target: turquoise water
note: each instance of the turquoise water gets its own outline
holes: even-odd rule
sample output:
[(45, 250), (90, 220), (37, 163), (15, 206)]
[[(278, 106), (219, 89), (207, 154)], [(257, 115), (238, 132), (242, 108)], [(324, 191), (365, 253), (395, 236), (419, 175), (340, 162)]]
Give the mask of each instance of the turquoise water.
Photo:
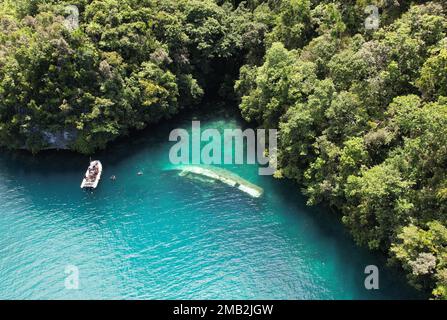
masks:
[[(33, 157), (26, 153), (0, 152), (0, 299), (9, 299), (248, 299), (402, 299), (419, 297), (394, 271), (386, 268), (383, 259), (355, 246), (335, 215), (322, 209), (309, 209), (293, 183), (258, 176), (257, 166), (226, 166), (234, 173), (264, 189), (264, 195), (257, 199), (228, 186), (203, 179), (190, 179), (170, 170), (168, 134), (172, 128), (191, 128), (191, 119), (172, 121), (170, 125), (160, 126), (115, 143), (94, 157), (101, 159), (105, 169), (100, 187), (92, 193), (79, 190), (79, 185), (88, 164), (88, 157), (64, 152), (49, 152)], [(364, 288), (364, 268), (372, 263), (380, 267), (380, 291), (369, 291)], [(207, 127), (232, 128), (240, 126), (240, 122), (231, 117), (217, 116), (202, 123)], [(65, 289), (65, 268), (69, 264), (79, 268), (79, 290)], [(113, 182), (107, 178), (116, 174), (117, 180)]]

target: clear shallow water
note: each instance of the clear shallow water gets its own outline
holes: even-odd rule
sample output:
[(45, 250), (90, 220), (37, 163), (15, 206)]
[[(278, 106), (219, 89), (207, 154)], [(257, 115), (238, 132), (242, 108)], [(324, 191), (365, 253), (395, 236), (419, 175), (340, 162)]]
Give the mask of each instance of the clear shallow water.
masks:
[[(256, 166), (230, 166), (226, 168), (265, 189), (263, 197), (256, 199), (222, 184), (181, 177), (170, 167), (168, 134), (172, 128), (191, 128), (191, 119), (149, 130), (111, 145), (109, 149), (96, 155), (103, 163), (105, 170), (99, 189), (92, 193), (81, 191), (79, 187), (89, 157), (67, 153), (50, 152), (33, 157), (25, 153), (12, 153), (2, 150), (0, 156), (0, 299), (239, 299), (403, 299), (420, 297), (393, 271), (385, 267), (383, 258), (356, 247), (333, 214), (306, 207), (294, 184), (259, 176)], [(364, 267), (371, 264), (379, 265), (381, 271), (380, 290), (371, 292), (364, 289)], [(64, 285), (66, 265), (76, 265), (80, 272), (80, 290), (67, 290)], [(204, 126), (221, 128), (236, 127), (240, 125), (236, 119), (217, 116), (204, 122)], [(118, 176), (116, 182), (107, 179), (112, 175)], [(144, 171), (144, 176), (137, 176), (137, 171)]]

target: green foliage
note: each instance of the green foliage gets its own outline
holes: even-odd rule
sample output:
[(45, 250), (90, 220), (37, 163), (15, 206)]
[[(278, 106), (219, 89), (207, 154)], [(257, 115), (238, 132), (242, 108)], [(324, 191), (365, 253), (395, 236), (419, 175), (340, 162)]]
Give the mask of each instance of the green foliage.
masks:
[[(264, 60), (252, 65), (243, 66), (235, 88), (240, 97), (240, 108), (244, 117), (265, 127), (279, 128), (279, 152), (277, 177), (293, 178), (299, 182), (311, 205), (323, 203), (342, 213), (342, 219), (357, 242), (372, 249), (387, 252), (409, 272), (416, 266), (422, 270), (436, 264), (430, 272), (410, 275), (411, 282), (424, 290), (430, 289), (437, 298), (446, 298), (446, 272), (445, 237), (429, 250), (419, 245), (401, 247), (401, 243), (406, 237), (404, 228), (410, 225), (421, 234), (436, 221), (438, 231), (447, 224), (447, 131), (446, 105), (447, 101), (447, 58), (446, 51), (447, 23), (445, 2), (439, 1), (395, 7), (387, 1), (373, 1), (381, 10), (381, 28), (375, 31), (364, 29), (365, 7), (372, 3), (365, 1), (280, 1), (281, 5), (276, 6), (267, 1), (262, 7), (266, 16), (273, 14), (277, 17), (266, 36), (267, 50)], [(296, 5), (304, 5), (300, 14), (291, 16)], [(402, 254), (409, 251), (409, 257)]]
[[(60, 1), (21, 0), (17, 2), (5, 1), (0, 3), (0, 135), (0, 145), (12, 148), (26, 148), (35, 152), (48, 147), (59, 147), (60, 143), (53, 144), (46, 137), (47, 133), (59, 135), (75, 132), (69, 148), (88, 154), (99, 148), (103, 148), (110, 141), (134, 128), (141, 129), (147, 125), (172, 116), (184, 107), (191, 107), (200, 102), (204, 94), (204, 88), (218, 88), (222, 79), (215, 76), (220, 67), (238, 58), (244, 52), (250, 51), (254, 59), (263, 54), (263, 26), (253, 22), (252, 13), (243, 6), (235, 9), (226, 4), (220, 6), (211, 0), (206, 1), (108, 0), (104, 1), (94, 0)], [(67, 5), (76, 5), (79, 10), (79, 28), (72, 30), (66, 27)], [(251, 48), (254, 43), (259, 47)]]
[(318, 26), (317, 31), (321, 34), (328, 33), (335, 37), (342, 35), (346, 30), (346, 26), (343, 21), (343, 17), (339, 9), (339, 5), (334, 3), (327, 4), (321, 4), (315, 7), (312, 12), (312, 22)]
[(413, 224), (404, 227), (398, 235), (398, 242), (392, 246), (391, 250), (395, 260), (400, 262), (404, 268), (408, 271), (408, 276), (411, 283), (420, 288), (433, 288), (433, 296), (438, 299), (447, 299), (447, 280), (446, 275), (447, 266), (446, 262), (447, 258), (447, 228), (441, 223), (435, 220), (428, 223), (422, 228), (418, 227)]
[[(250, 0), (245, 2), (221, 0), (76, 0), (72, 1), (0, 0), (0, 146), (38, 151), (48, 147), (59, 147), (45, 138), (50, 134), (74, 134), (68, 148), (89, 154), (119, 136), (172, 116), (184, 107), (191, 107), (200, 102), (204, 95), (233, 97), (233, 81), (243, 118), (267, 128), (279, 128), (278, 177), (292, 178), (299, 182), (311, 204), (325, 203), (343, 215), (342, 219), (358, 243), (386, 252), (409, 273), (410, 282), (423, 290), (431, 290), (436, 298), (447, 298), (446, 242), (447, 208), (447, 9), (445, 1), (374, 1)], [(380, 7), (380, 29), (365, 30), (365, 9), (370, 3)], [(79, 29), (71, 30), (65, 26), (66, 5), (76, 5), (80, 10)]]
[(399, 171), (391, 165), (384, 164), (363, 170), (360, 176), (350, 176), (345, 186), (345, 193), (347, 201), (344, 210), (345, 214), (343, 218), (344, 223), (352, 230), (355, 238), (360, 244), (367, 244), (372, 249), (377, 249), (383, 246), (389, 245), (390, 237), (393, 233), (395, 226), (401, 225), (405, 222), (414, 206), (408, 199), (413, 183), (404, 179)]
[(300, 47), (309, 39), (312, 29), (310, 28), (311, 10), (311, 0), (287, 0), (282, 2), (281, 0), (280, 9), (276, 16), (276, 22), (270, 37), (272, 42), (279, 41), (283, 43), (289, 49)]
[(447, 48), (441, 48), (437, 54), (427, 59), (423, 66), (421, 70), (421, 75), (417, 82), (418, 88), (422, 91), (424, 95), (433, 99), (442, 96), (447, 97)]
[[(257, 121), (266, 125), (276, 125), (282, 113), (286, 112), (288, 108), (299, 101), (303, 101), (309, 95), (316, 80), (315, 69), (315, 65), (310, 62), (300, 62), (298, 59), (298, 52), (288, 50), (279, 42), (273, 44), (266, 54), (264, 65), (259, 68), (254, 75), (247, 75), (254, 71), (249, 68), (242, 69), (241, 76), (241, 80), (236, 82), (236, 91), (243, 95), (248, 90), (241, 103), (241, 108), (243, 116), (249, 121)], [(257, 89), (251, 90), (255, 85)]]

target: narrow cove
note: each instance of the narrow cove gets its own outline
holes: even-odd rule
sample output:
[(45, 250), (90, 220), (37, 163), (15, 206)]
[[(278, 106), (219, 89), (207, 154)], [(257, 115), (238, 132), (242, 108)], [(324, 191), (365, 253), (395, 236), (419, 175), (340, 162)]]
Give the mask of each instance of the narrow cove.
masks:
[[(169, 164), (169, 132), (175, 128), (190, 128), (192, 117), (181, 116), (175, 120), (122, 139), (95, 155), (104, 164), (104, 179), (93, 193), (81, 191), (78, 186), (89, 157), (66, 152), (45, 152), (34, 157), (26, 153), (1, 151), (0, 160), (0, 262), (0, 297), (4, 299), (234, 299), (405, 299), (420, 298), (419, 294), (408, 286), (400, 274), (386, 267), (384, 258), (357, 247), (335, 215), (322, 208), (309, 208), (293, 182), (258, 175), (258, 167), (254, 165), (230, 165), (223, 168), (264, 189), (261, 198), (255, 198), (225, 184), (181, 175)], [(217, 114), (203, 118), (203, 127), (221, 129), (244, 127), (239, 117), (231, 114)], [(364, 270), (367, 265), (378, 265), (380, 272), (380, 290), (370, 291), (364, 288)], [(68, 265), (79, 267), (79, 290), (67, 290), (64, 286), (64, 268)], [(116, 181), (107, 180), (110, 175), (116, 175)]]

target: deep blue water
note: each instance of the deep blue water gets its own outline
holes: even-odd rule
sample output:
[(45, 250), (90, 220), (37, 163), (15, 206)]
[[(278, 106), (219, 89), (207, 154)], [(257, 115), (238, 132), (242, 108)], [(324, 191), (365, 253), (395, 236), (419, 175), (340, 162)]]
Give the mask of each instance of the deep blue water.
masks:
[[(230, 170), (265, 190), (264, 196), (256, 199), (222, 184), (182, 177), (170, 170), (168, 134), (172, 128), (191, 128), (191, 119), (171, 121), (168, 125), (156, 127), (117, 142), (95, 156), (101, 160), (105, 169), (100, 187), (93, 193), (80, 190), (79, 185), (89, 161), (88, 157), (67, 152), (47, 152), (34, 157), (24, 152), (0, 152), (0, 299), (91, 299), (387, 299), (403, 299), (419, 297), (395, 271), (386, 267), (384, 258), (356, 247), (335, 214), (316, 208), (307, 208), (296, 184), (259, 176), (256, 166), (227, 166)], [(364, 288), (364, 268), (371, 263), (380, 267), (380, 290), (370, 292)], [(233, 117), (217, 116), (202, 123), (207, 127), (232, 128), (242, 125)], [(65, 267), (74, 264), (79, 270), (79, 290), (65, 289)], [(116, 174), (117, 180), (113, 182), (107, 178)], [(136, 176), (139, 171), (145, 172), (143, 176)]]

